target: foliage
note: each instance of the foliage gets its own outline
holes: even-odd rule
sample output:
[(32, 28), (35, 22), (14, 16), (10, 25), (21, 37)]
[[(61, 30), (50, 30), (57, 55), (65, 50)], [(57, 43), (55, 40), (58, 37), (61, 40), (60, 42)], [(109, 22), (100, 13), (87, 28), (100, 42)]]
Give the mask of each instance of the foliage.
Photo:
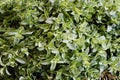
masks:
[(0, 80), (33, 80), (37, 79), (38, 80), (83, 80), (83, 78), (87, 78), (89, 80), (98, 80), (101, 73), (105, 70), (109, 70), (113, 74), (120, 77), (120, 37), (120, 0), (0, 0)]

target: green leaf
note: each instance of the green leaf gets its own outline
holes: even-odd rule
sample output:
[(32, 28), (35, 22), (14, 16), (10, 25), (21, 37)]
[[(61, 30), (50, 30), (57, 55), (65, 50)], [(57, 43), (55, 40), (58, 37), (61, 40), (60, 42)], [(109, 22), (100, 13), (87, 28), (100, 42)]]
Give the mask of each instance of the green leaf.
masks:
[(67, 43), (67, 47), (72, 50), (76, 50), (76, 45), (75, 44)]
[(0, 56), (0, 64), (1, 66), (5, 66), (5, 64), (3, 64), (2, 60), (2, 56)]
[(59, 52), (59, 50), (55, 48), (53, 50), (52, 48), (52, 53), (58, 54)]
[(20, 80), (24, 80), (26, 79), (22, 76), (18, 79)]
[(51, 61), (51, 63), (50, 70), (53, 71), (56, 67), (56, 65), (57, 63), (53, 61)]
[(45, 22), (49, 24), (52, 24), (53, 22), (52, 18), (48, 18)]
[(20, 63), (23, 64), (27, 63), (22, 59), (18, 58), (17, 58), (15, 60)]
[(61, 79), (62, 74), (63, 70), (62, 69), (58, 71), (57, 70), (57, 74), (55, 79), (57, 79), (55, 80)]
[(107, 32), (110, 32), (112, 30), (112, 26), (108, 26), (107, 28)]
[(4, 75), (4, 72), (5, 68), (0, 68), (0, 74), (3, 75)]
[(7, 68), (5, 70), (7, 75), (11, 76), (9, 75), (11, 75)]

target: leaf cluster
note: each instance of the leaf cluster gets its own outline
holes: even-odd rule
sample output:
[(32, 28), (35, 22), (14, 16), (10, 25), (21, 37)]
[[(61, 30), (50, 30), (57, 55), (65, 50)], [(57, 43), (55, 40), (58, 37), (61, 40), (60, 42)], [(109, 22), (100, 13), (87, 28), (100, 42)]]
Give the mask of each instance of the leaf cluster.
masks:
[(88, 80), (98, 80), (103, 71), (107, 70), (119, 78), (120, 76), (120, 18), (120, 0), (0, 0), (0, 80), (84, 80), (85, 78)]

